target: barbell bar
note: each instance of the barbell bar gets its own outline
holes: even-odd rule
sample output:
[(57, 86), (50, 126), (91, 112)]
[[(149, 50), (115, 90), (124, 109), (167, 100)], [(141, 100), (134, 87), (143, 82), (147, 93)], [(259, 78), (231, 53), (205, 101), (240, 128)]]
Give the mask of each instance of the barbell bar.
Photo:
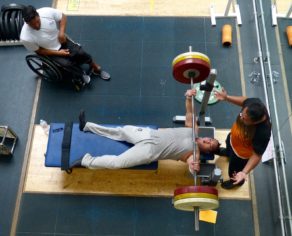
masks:
[[(174, 191), (173, 205), (177, 209), (187, 211), (194, 211), (195, 217), (195, 230), (198, 231), (199, 229), (199, 210), (209, 210), (219, 208), (218, 191), (214, 188), (206, 186), (197, 186), (197, 175), (194, 171), (194, 186), (188, 186), (179, 188)], [(189, 47), (189, 52), (183, 53), (174, 58), (172, 64), (173, 73), (173, 77), (179, 82), (191, 85), (191, 89), (194, 89), (194, 84), (199, 83), (207, 79), (210, 73), (211, 65), (209, 57), (201, 53), (197, 52), (192, 52), (192, 46)], [(193, 153), (193, 157), (195, 161), (196, 149), (196, 134), (194, 130), (196, 120), (195, 119), (195, 113), (194, 96), (192, 96), (192, 123)]]

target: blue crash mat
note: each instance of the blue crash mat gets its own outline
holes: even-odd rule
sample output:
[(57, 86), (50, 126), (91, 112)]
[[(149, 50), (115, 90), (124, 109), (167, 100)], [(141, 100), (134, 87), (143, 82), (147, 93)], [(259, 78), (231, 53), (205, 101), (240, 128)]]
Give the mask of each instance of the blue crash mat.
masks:
[[(98, 135), (87, 132), (81, 132), (79, 129), (79, 124), (75, 123), (77, 124), (73, 124), (71, 141), (70, 158), (70, 165), (83, 156), (87, 153), (89, 153), (93, 156), (98, 156), (107, 154), (112, 155), (118, 155), (122, 153), (134, 145), (125, 142), (117, 141)], [(45, 158), (45, 167), (61, 167), (62, 145), (65, 123), (50, 123), (50, 129), (49, 136)], [(154, 162), (146, 165), (142, 165), (132, 168), (137, 169), (157, 169), (158, 166), (158, 162)], [(118, 125), (103, 125), (110, 127), (115, 127)], [(155, 129), (158, 127), (152, 126), (147, 126)]]

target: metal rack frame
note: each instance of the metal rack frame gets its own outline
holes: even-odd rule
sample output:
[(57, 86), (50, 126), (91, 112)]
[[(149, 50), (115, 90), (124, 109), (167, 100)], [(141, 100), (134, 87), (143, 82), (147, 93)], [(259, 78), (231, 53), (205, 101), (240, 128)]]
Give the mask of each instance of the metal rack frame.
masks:
[[(239, 4), (235, 3), (235, 1), (233, 0), (228, 0), (225, 11), (223, 15), (217, 14), (216, 15), (215, 6), (214, 4), (211, 4), (210, 9), (211, 20), (211, 24), (212, 26), (216, 26), (216, 17), (236, 17), (237, 23), (238, 25), (242, 25), (241, 15), (240, 10)], [(231, 4), (233, 7), (234, 12), (232, 12), (230, 13)]]

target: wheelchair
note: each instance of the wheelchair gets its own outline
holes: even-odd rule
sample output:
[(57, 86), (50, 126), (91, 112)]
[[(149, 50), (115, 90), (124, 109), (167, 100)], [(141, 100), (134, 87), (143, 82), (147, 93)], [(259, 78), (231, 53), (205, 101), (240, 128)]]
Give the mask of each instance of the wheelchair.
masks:
[[(54, 82), (71, 81), (76, 91), (80, 91), (87, 83), (85, 83), (83, 77), (92, 75), (92, 68), (88, 65), (84, 64), (84, 65), (73, 65), (69, 67), (65, 67), (61, 65), (56, 61), (49, 57), (36, 54), (31, 54), (26, 56), (26, 61), (30, 69), (35, 73), (41, 78), (49, 82)], [(73, 39), (66, 35), (67, 39), (68, 40), (75, 44), (79, 44), (73, 41)], [(106, 77), (110, 78), (110, 75), (106, 72), (102, 71), (101, 73), (104, 73)]]
[(51, 82), (71, 81), (75, 89), (79, 91), (86, 85), (83, 80), (83, 76), (86, 75), (90, 76), (92, 72), (90, 67), (88, 64), (88, 69), (84, 68), (86, 66), (80, 66), (76, 65), (69, 68), (62, 67), (62, 66), (52, 59), (48, 57), (35, 54), (31, 54), (26, 56), (26, 61), (30, 69), (35, 73), (42, 79), (46, 81)]

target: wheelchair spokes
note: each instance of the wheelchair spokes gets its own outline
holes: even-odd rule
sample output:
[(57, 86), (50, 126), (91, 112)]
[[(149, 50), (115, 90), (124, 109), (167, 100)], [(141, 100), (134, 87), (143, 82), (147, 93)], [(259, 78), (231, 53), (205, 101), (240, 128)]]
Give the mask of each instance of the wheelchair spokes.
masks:
[(62, 79), (62, 76), (60, 71), (59, 70), (50, 60), (45, 57), (37, 55), (27, 55), (26, 58), (27, 63), (31, 70), (42, 78), (50, 82), (59, 81), (63, 80)]

